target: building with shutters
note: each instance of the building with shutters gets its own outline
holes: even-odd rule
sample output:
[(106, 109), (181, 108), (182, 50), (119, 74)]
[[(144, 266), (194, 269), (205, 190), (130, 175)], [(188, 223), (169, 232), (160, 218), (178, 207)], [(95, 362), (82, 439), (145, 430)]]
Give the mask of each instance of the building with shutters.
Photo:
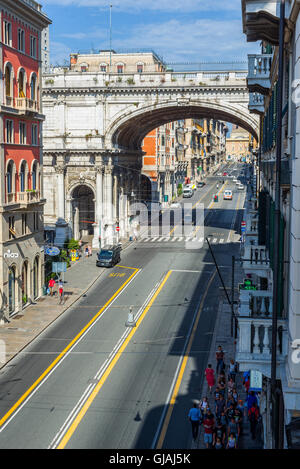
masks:
[(33, 0), (0, 0), (1, 25), (0, 46), (1, 89), (0, 98), (1, 105), (0, 114), (1, 142), (0, 183), (0, 321), (8, 320), (42, 294), (44, 257), (43, 250), (43, 208), (45, 201), (43, 197), (42, 170), (42, 124), (44, 119), (41, 102), (41, 33), (51, 22), (42, 11), (42, 6)]

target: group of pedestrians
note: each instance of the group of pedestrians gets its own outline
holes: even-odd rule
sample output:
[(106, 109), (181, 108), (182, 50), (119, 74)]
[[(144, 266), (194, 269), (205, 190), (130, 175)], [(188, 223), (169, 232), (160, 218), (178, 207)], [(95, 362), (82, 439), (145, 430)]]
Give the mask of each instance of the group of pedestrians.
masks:
[[(256, 427), (259, 419), (259, 413), (258, 398), (254, 392), (250, 391), (244, 404), (240, 398), (237, 391), (236, 378), (238, 367), (235, 361), (231, 358), (227, 371), (227, 378), (225, 374), (225, 353), (220, 345), (216, 352), (216, 374), (210, 363), (205, 370), (205, 375), (209, 391), (210, 399), (206, 396), (201, 399), (200, 403), (195, 403), (189, 412), (188, 417), (191, 421), (193, 438), (196, 442), (201, 425), (203, 425), (204, 441), (206, 448), (223, 449), (236, 449), (243, 429), (243, 418), (246, 411), (250, 422), (252, 438), (255, 438)], [(249, 376), (244, 375), (244, 387), (249, 389)]]
[(57, 282), (52, 278), (51, 278), (48, 283), (48, 294), (51, 296), (55, 296), (55, 292), (54, 289), (57, 283), (59, 300), (59, 304), (63, 304), (64, 302), (64, 287), (62, 279), (59, 279), (58, 282)]

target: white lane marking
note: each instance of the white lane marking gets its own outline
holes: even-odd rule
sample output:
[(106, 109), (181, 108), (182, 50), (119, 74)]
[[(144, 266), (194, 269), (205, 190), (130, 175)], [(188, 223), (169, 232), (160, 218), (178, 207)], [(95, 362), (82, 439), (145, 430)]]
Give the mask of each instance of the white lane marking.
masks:
[(219, 240), (220, 244), (224, 243), (224, 239), (222, 239), (224, 238), (220, 239), (220, 242)]
[(212, 242), (212, 243), (216, 244), (217, 242), (217, 238), (214, 238)]
[(160, 237), (155, 237), (151, 239), (150, 242), (156, 242), (159, 238)]
[(15, 418), (20, 411), (27, 403), (36, 393), (40, 388), (49, 378), (52, 374), (69, 355), (73, 350), (82, 340), (95, 325), (103, 316), (109, 308), (118, 298), (122, 293), (133, 281), (141, 271), (141, 268), (136, 274), (118, 294), (111, 302), (103, 311), (101, 315), (96, 319), (82, 335), (72, 346), (64, 355), (60, 360), (44, 378), (40, 383), (28, 396), (18, 408), (11, 416), (2, 426), (0, 429), (0, 434), (4, 430), (9, 423)]

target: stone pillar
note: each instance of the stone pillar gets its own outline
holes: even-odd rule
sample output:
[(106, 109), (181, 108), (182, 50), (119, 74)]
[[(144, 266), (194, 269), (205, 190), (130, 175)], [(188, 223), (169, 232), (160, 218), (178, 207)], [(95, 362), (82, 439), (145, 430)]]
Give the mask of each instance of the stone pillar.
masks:
[(105, 167), (105, 191), (106, 195), (105, 199), (106, 209), (106, 226), (107, 224), (105, 235), (105, 239), (107, 244), (113, 244), (114, 240), (114, 234), (113, 227), (114, 223), (113, 216), (113, 175), (112, 177), (113, 172), (113, 168), (111, 158), (110, 158), (108, 163)]
[[(97, 249), (101, 247), (103, 234), (102, 220), (103, 218), (103, 167), (102, 163), (96, 165), (96, 189), (95, 212), (95, 224), (93, 225), (94, 229), (94, 236), (92, 242), (92, 247)], [(100, 236), (100, 242), (98, 241)]]
[(65, 241), (68, 236), (68, 226), (65, 220), (65, 189), (64, 184), (65, 172), (65, 168), (64, 164), (60, 164), (55, 167), (57, 182), (57, 217), (55, 239), (54, 241), (57, 246), (63, 246)]

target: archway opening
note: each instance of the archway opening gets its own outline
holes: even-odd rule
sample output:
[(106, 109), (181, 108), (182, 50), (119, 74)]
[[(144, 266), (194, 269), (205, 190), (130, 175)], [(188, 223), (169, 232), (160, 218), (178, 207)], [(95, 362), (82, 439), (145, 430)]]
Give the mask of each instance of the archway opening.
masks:
[(8, 279), (8, 301), (9, 315), (13, 314), (15, 312), (16, 306), (16, 271), (14, 266), (13, 266), (9, 268)]
[(72, 197), (73, 227), (73, 235), (75, 239), (80, 239), (90, 241), (90, 237), (92, 237), (94, 232), (93, 224), (95, 223), (95, 211), (94, 194), (91, 188), (85, 185), (80, 185), (73, 190)]
[(29, 262), (25, 261), (22, 268), (21, 279), (22, 298), (22, 304), (25, 305), (28, 301), (28, 263)]
[(33, 270), (33, 292), (34, 298), (35, 300), (38, 296), (39, 290), (39, 257), (37, 256), (34, 261)]

